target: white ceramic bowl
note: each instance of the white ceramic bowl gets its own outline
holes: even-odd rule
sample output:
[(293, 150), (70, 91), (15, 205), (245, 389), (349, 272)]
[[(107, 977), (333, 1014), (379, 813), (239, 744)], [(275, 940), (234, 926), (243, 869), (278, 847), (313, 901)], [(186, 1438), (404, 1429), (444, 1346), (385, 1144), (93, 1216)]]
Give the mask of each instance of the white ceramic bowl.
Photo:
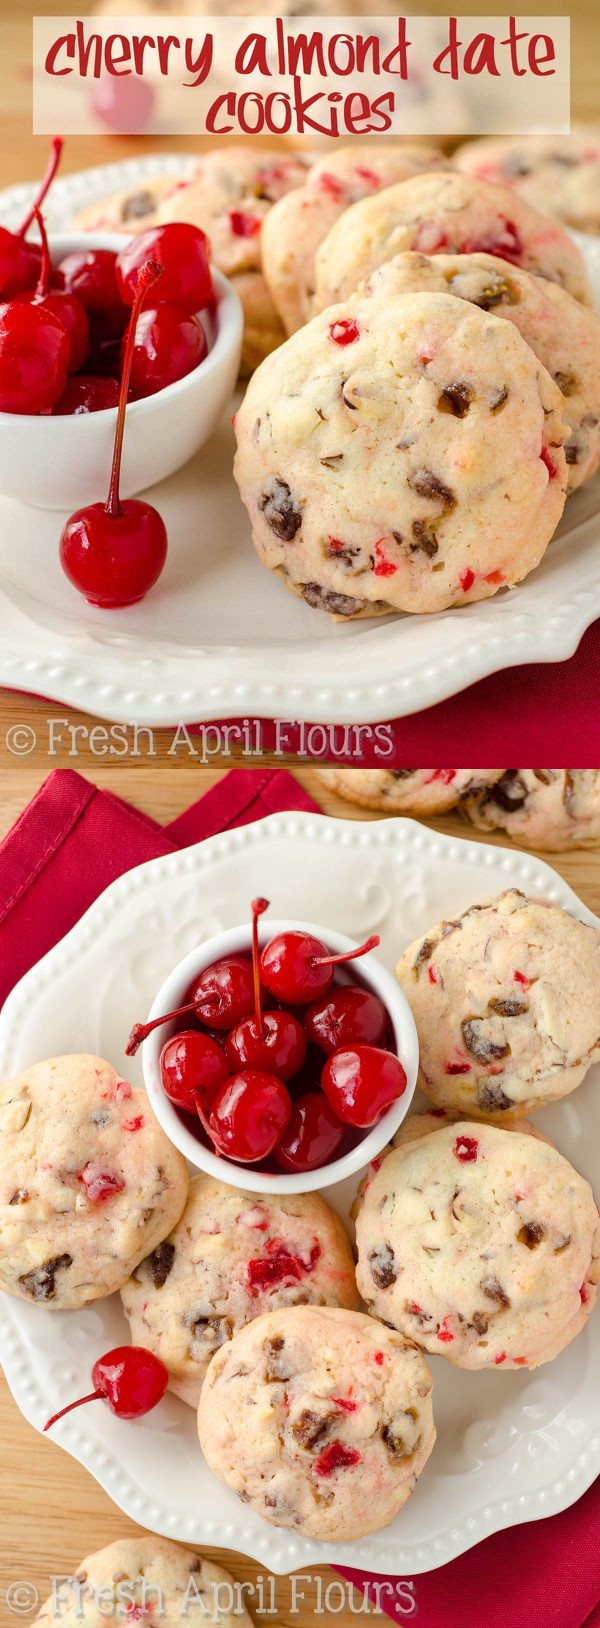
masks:
[[(407, 1075), (407, 1089), (351, 1152), (314, 1171), (296, 1174), (266, 1175), (251, 1165), (240, 1166), (214, 1154), (187, 1130), (164, 1091), (160, 1074), (160, 1054), (166, 1040), (177, 1030), (175, 1021), (154, 1031), (143, 1044), (142, 1055), (144, 1081), (156, 1116), (168, 1136), (195, 1168), (231, 1185), (250, 1191), (289, 1194), (323, 1189), (359, 1172), (388, 1142), (406, 1116), (415, 1089), (418, 1067), (418, 1039), (412, 1012), (396, 980), (371, 952), (361, 958), (356, 968), (362, 983), (380, 997), (389, 1012), (395, 1047)], [(223, 931), (204, 942), (176, 966), (159, 990), (151, 1008), (149, 1020), (180, 1006), (192, 981), (211, 963), (233, 953), (250, 953), (250, 929), (248, 924)], [(357, 947), (355, 941), (326, 927), (300, 921), (263, 920), (259, 920), (259, 942), (261, 947), (280, 932), (300, 929), (318, 938), (337, 954)]]
[[(235, 386), (241, 353), (243, 314), (237, 294), (224, 276), (213, 267), (212, 276), (218, 303), (215, 314), (201, 314), (210, 348), (207, 357), (190, 374), (156, 394), (128, 404), (124, 440), (121, 491), (126, 498), (158, 483), (189, 461), (214, 430)], [(87, 503), (103, 500), (108, 490), (116, 416), (115, 407), (90, 414), (55, 417), (0, 413), (0, 492), (34, 506), (71, 511)], [(49, 245), (54, 265), (71, 252), (96, 248), (121, 251), (126, 240), (119, 234), (79, 234), (52, 235)]]

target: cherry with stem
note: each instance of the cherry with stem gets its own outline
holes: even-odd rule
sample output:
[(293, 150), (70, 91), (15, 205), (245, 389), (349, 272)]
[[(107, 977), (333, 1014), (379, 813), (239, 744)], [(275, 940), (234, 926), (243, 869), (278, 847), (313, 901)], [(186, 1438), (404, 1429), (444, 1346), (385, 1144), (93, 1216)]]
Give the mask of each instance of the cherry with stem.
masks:
[(332, 955), (323, 943), (312, 935), (300, 930), (291, 930), (276, 936), (266, 947), (261, 956), (261, 973), (262, 983), (272, 995), (289, 1005), (304, 1004), (327, 992), (333, 980), (335, 966), (358, 959), (380, 945), (379, 935), (372, 935), (364, 944), (344, 953)]
[(92, 1401), (103, 1400), (117, 1417), (131, 1419), (143, 1416), (154, 1408), (162, 1398), (167, 1388), (169, 1376), (165, 1364), (149, 1350), (134, 1345), (114, 1348), (98, 1359), (92, 1369), (93, 1391), (69, 1404), (51, 1417), (44, 1426), (45, 1433), (60, 1419), (75, 1409)]
[(137, 319), (147, 294), (162, 274), (162, 267), (149, 260), (141, 267), (124, 348), (112, 467), (107, 501), (84, 507), (71, 516), (64, 527), (60, 542), (61, 564), (70, 581), (89, 602), (103, 608), (117, 608), (138, 603), (157, 581), (163, 569), (167, 553), (167, 532), (162, 518), (153, 506), (140, 499), (120, 499), (120, 479), (124, 431)]
[(41, 258), (39, 246), (26, 242), (26, 235), (49, 190), (58, 168), (64, 144), (62, 138), (55, 136), (52, 140), (47, 168), (34, 200), (17, 232), (13, 233), (6, 228), (0, 226), (0, 296), (5, 299), (32, 287), (37, 279)]
[(302, 1025), (293, 1013), (283, 1010), (263, 1011), (263, 995), (260, 972), (260, 955), (258, 937), (258, 919), (269, 908), (269, 900), (258, 898), (252, 902), (252, 953), (254, 1000), (254, 1015), (247, 1017), (232, 1030), (227, 1039), (226, 1052), (232, 1071), (245, 1070), (274, 1071), (281, 1080), (286, 1081), (296, 1075), (302, 1066), (306, 1055), (306, 1037)]
[(47, 234), (41, 212), (36, 208), (34, 212), (41, 238), (41, 261), (39, 278), (33, 294), (28, 291), (17, 296), (18, 301), (51, 312), (65, 327), (69, 339), (71, 351), (68, 373), (76, 373), (81, 367), (89, 351), (90, 335), (88, 319), (84, 308), (77, 296), (65, 290), (51, 288), (51, 262)]

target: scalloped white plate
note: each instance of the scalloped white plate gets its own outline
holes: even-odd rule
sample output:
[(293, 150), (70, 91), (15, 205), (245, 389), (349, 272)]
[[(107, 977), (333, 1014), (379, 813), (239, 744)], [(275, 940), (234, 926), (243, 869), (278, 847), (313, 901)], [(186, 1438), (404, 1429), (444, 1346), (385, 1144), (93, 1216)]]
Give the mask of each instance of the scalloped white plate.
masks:
[[(228, 419), (206, 448), (183, 471), (149, 492), (165, 517), (170, 537), (169, 562), (158, 586), (141, 605), (112, 614), (88, 607), (65, 580), (58, 562), (58, 540), (64, 518), (0, 498), (0, 685), (45, 695), (111, 720), (165, 726), (247, 713), (327, 723), (372, 723), (422, 710), (496, 670), (525, 662), (556, 661), (571, 656), (587, 626), (600, 614), (600, 476), (572, 499), (541, 566), (518, 588), (483, 603), (429, 617), (405, 616), (339, 626), (286, 593), (259, 562), (250, 541), (248, 522), (231, 475), (233, 436)], [(81, 206), (158, 171), (176, 173), (193, 166), (194, 157), (154, 154), (60, 178), (50, 196), (47, 214), (50, 230), (65, 230)], [(0, 193), (0, 223), (14, 227), (22, 217), (33, 188), (21, 186)], [(600, 239), (580, 239), (600, 293)]]
[[(401, 949), (433, 922), (512, 885), (554, 900), (591, 923), (596, 920), (549, 866), (517, 852), (446, 838), (407, 820), (358, 823), (297, 814), (277, 815), (138, 868), (112, 884), (72, 931), (15, 987), (0, 1016), (0, 1072), (9, 1075), (46, 1056), (83, 1049), (103, 1054), (119, 1068), (132, 1019), (143, 1015), (170, 967), (202, 938), (238, 921), (252, 895), (268, 891), (276, 915), (323, 920), (359, 940), (374, 928), (381, 934), (381, 958), (392, 969)], [(496, 1530), (556, 1512), (576, 1501), (600, 1470), (600, 1397), (597, 1380), (600, 1321), (596, 1312), (581, 1335), (552, 1363), (530, 1373), (462, 1373), (440, 1358), (431, 1358), (438, 1442), (414, 1495), (390, 1527), (355, 1544), (321, 1545), (269, 1526), (245, 1507), (206, 1469), (197, 1441), (194, 1412), (172, 1396), (136, 1425), (121, 1423), (100, 1404), (70, 1416), (55, 1428), (52, 1436), (90, 1471), (123, 1510), (142, 1526), (184, 1541), (229, 1547), (251, 1555), (278, 1574), (325, 1561), (391, 1574), (417, 1574), (441, 1565)], [(118, 1295), (80, 1312), (53, 1313), (4, 1295), (0, 1309), (0, 1354), (11, 1389), (24, 1415), (39, 1430), (49, 1414), (88, 1389), (91, 1364), (102, 1351), (129, 1338)], [(592, 1178), (600, 1130), (600, 1069), (596, 1068), (571, 1098), (543, 1112), (543, 1127), (587, 1178)], [(346, 1217), (357, 1182), (327, 1191), (327, 1196)], [(139, 1060), (131, 1073), (141, 1083)]]

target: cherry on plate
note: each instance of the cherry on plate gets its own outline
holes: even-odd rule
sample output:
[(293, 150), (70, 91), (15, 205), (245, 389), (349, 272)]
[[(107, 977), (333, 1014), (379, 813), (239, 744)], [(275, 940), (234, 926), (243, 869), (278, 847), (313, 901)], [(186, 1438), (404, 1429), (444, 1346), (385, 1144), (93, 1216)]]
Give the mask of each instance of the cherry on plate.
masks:
[(165, 1364), (147, 1349), (133, 1345), (114, 1348), (98, 1359), (91, 1370), (94, 1389), (91, 1393), (69, 1404), (51, 1417), (43, 1427), (46, 1432), (59, 1419), (81, 1405), (99, 1399), (103, 1400), (117, 1417), (130, 1420), (145, 1415), (159, 1403), (167, 1390), (169, 1376)]
[(175, 305), (162, 303), (142, 311), (136, 325), (131, 374), (131, 390), (134, 398), (143, 398), (156, 393), (189, 374), (204, 360), (208, 353), (208, 345), (202, 324), (196, 316), (183, 311)]
[(290, 1120), (275, 1152), (275, 1161), (282, 1170), (294, 1173), (308, 1172), (326, 1165), (337, 1153), (346, 1134), (346, 1127), (341, 1123), (329, 1101), (322, 1091), (312, 1091), (296, 1098), (292, 1105)]
[(364, 1129), (373, 1125), (385, 1110), (405, 1092), (407, 1081), (406, 1074), (399, 1059), (390, 1051), (369, 1045), (358, 1045), (335, 1052), (324, 1065), (321, 1082), (323, 1090), (338, 1116), (345, 1123)]
[(167, 553), (167, 533), (162, 517), (152, 505), (140, 499), (121, 500), (119, 489), (122, 452), (135, 326), (143, 300), (161, 273), (161, 268), (149, 261), (140, 273), (138, 290), (132, 311), (123, 361), (108, 500), (88, 505), (72, 514), (63, 529), (60, 541), (60, 559), (65, 574), (87, 601), (102, 608), (119, 608), (137, 603), (157, 581), (163, 569)]
[(197, 1104), (199, 1117), (217, 1152), (241, 1163), (256, 1163), (268, 1157), (278, 1145), (289, 1121), (291, 1110), (291, 1100), (282, 1080), (273, 1073), (256, 1070), (245, 1070), (230, 1077), (212, 1098), (208, 1112), (204, 1113), (201, 1096)]
[(348, 1045), (363, 1043), (379, 1046), (385, 1041), (388, 1023), (388, 1016), (384, 1005), (377, 995), (357, 984), (348, 984), (332, 989), (309, 1007), (304, 1019), (307, 1038), (317, 1044), (329, 1057), (335, 1051)]
[(196, 313), (209, 303), (213, 293), (209, 259), (209, 245), (207, 237), (198, 227), (186, 222), (175, 222), (151, 228), (135, 237), (124, 248), (118, 256), (116, 267), (117, 288), (122, 299), (127, 305), (132, 303), (139, 269), (146, 260), (151, 259), (162, 265), (164, 273), (160, 288), (159, 301), (175, 304), (189, 313)]
[(230, 1072), (223, 1050), (217, 1043), (198, 1029), (177, 1032), (165, 1043), (160, 1056), (161, 1077), (166, 1096), (177, 1106), (191, 1112), (196, 1112), (198, 1091), (213, 1091), (225, 1082)]

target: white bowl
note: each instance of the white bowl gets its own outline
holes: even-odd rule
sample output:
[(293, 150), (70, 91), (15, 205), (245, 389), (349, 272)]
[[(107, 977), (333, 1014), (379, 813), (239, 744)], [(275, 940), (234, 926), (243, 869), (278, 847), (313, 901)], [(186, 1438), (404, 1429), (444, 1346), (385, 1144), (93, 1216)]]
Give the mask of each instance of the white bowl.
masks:
[[(388, 1010), (396, 1050), (407, 1075), (406, 1090), (349, 1153), (314, 1171), (296, 1174), (264, 1174), (251, 1165), (241, 1166), (213, 1153), (188, 1131), (163, 1089), (160, 1072), (160, 1054), (166, 1040), (177, 1030), (176, 1021), (155, 1030), (143, 1043), (142, 1058), (145, 1085), (155, 1113), (166, 1134), (195, 1168), (231, 1185), (248, 1191), (291, 1194), (325, 1188), (357, 1173), (382, 1150), (404, 1120), (414, 1093), (418, 1069), (418, 1038), (412, 1012), (396, 980), (371, 952), (361, 958), (357, 968), (362, 983), (379, 996)], [(156, 995), (148, 1020), (178, 1008), (193, 980), (210, 964), (231, 954), (250, 953), (250, 929), (247, 924), (224, 931), (206, 940), (175, 967)], [(259, 942), (262, 947), (279, 932), (300, 929), (318, 938), (337, 954), (356, 948), (355, 940), (328, 928), (301, 921), (263, 920), (259, 921)]]
[[(121, 484), (122, 497), (129, 497), (160, 482), (188, 461), (213, 432), (230, 398), (238, 375), (244, 318), (238, 296), (226, 278), (213, 267), (212, 274), (217, 300), (216, 313), (201, 313), (210, 348), (207, 357), (190, 374), (155, 394), (127, 405)], [(116, 407), (94, 413), (54, 417), (0, 413), (0, 492), (34, 506), (71, 511), (87, 503), (101, 501), (107, 495), (116, 418)], [(54, 265), (74, 251), (96, 248), (121, 251), (126, 240), (119, 234), (79, 234), (52, 235), (49, 246)]]

